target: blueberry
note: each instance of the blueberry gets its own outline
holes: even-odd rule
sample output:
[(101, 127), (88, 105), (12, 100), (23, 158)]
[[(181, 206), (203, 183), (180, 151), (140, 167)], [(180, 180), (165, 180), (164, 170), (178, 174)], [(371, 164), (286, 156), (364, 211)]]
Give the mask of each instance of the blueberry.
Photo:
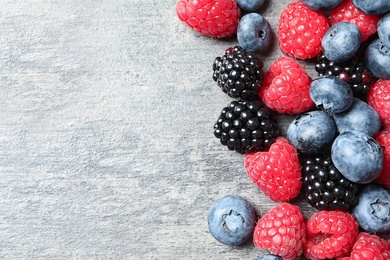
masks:
[(322, 43), (323, 51), (324, 55), (331, 61), (338, 63), (346, 61), (354, 56), (354, 55), (359, 48), (360, 47), (361, 35), (359, 28), (354, 24), (350, 22), (340, 22), (331, 26), (325, 34), (322, 39)]
[(337, 128), (340, 133), (353, 130), (362, 132), (374, 137), (378, 134), (381, 128), (381, 121), (379, 116), (375, 109), (365, 102), (355, 97), (352, 104), (349, 109), (341, 113), (337, 113), (333, 115), (334, 120), (336, 124)]
[(322, 76), (314, 80), (313, 80), (310, 86), (310, 96), (316, 106), (322, 110), (330, 115), (334, 115), (332, 114), (342, 112), (348, 109), (352, 103), (353, 99), (353, 93), (351, 88), (349, 84), (343, 81), (335, 76)]
[(245, 49), (250, 51), (259, 53), (260, 52), (265, 52), (269, 48), (272, 38), (271, 28), (269, 22), (261, 15), (257, 13), (250, 13), (245, 15), (240, 19), (237, 30), (237, 38), (240, 45)]
[(319, 110), (303, 113), (295, 118), (290, 124), (287, 131), (287, 138), (289, 141), (299, 152), (307, 154), (320, 152), (324, 148), (331, 144), (335, 137), (336, 133), (336, 126), (332, 118), (328, 116), (325, 112)]
[(334, 141), (331, 148), (331, 158), (335, 166), (345, 178), (353, 182), (361, 184), (366, 184), (377, 178), (383, 167), (383, 153), (381, 148), (374, 138), (364, 133), (356, 131), (349, 131), (340, 134)]
[(364, 56), (364, 60), (366, 64), (366, 66), (376, 78), (390, 79), (390, 49), (385, 46), (380, 39), (376, 39), (370, 43), (367, 48)]
[(257, 219), (255, 211), (252, 205), (245, 199), (239, 196), (228, 195), (215, 201), (211, 207), (208, 214), (208, 225), (211, 235), (220, 242), (229, 245), (240, 245), (252, 236)]
[(321, 12), (329, 11), (335, 8), (341, 4), (344, 0), (302, 0), (302, 1), (306, 6), (315, 11), (323, 11)]
[(382, 44), (388, 48), (390, 48), (390, 13), (389, 13), (380, 18), (380, 19), (378, 22), (377, 28), (377, 32), (380, 40), (381, 40)]
[(258, 10), (258, 9), (264, 4), (265, 0), (236, 0), (237, 4), (238, 5), (240, 9), (250, 12)]
[(264, 254), (264, 255), (257, 257), (256, 260), (283, 260), (283, 258), (277, 255), (269, 254)]
[(365, 186), (365, 187), (361, 192), (359, 196), (358, 202), (352, 211), (352, 213), (362, 229), (370, 233), (388, 233), (390, 230), (390, 190), (379, 185), (371, 183)]
[(352, 2), (356, 8), (367, 14), (376, 15), (384, 14), (385, 13), (389, 11), (390, 11), (390, 1), (388, 0), (352, 0)]

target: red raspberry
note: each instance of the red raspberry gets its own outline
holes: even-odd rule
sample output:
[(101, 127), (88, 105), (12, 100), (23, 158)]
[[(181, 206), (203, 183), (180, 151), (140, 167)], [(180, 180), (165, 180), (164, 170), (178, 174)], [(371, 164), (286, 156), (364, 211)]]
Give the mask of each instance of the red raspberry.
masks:
[(326, 18), (322, 13), (314, 11), (308, 8), (304, 3), (298, 1), (288, 4), (287, 6), (281, 13), (279, 22), (277, 35), (278, 35), (279, 46), (284, 53), (295, 58), (304, 60), (318, 56), (322, 52), (321, 41), (323, 36), (329, 28), (329, 25)]
[(354, 243), (350, 257), (341, 258), (344, 260), (359, 260), (363, 259), (368, 260), (386, 260), (390, 259), (390, 248), (386, 241), (375, 235), (373, 235), (363, 232), (358, 234), (355, 244)]
[(314, 104), (310, 96), (309, 90), (312, 80), (308, 75), (304, 68), (294, 59), (286, 57), (281, 57), (272, 63), (269, 69), (264, 76), (263, 82), (259, 94), (265, 105), (272, 109), (277, 111), (280, 113), (299, 114), (312, 108)]
[(279, 255), (285, 260), (295, 260), (302, 253), (305, 240), (306, 229), (305, 229), (304, 218), (299, 207), (288, 203), (283, 203), (270, 210), (259, 219), (254, 231), (254, 243), (257, 247), (268, 250), (273, 254)]
[(385, 129), (378, 133), (376, 137), (378, 144), (382, 147), (384, 155), (383, 167), (382, 171), (379, 176), (375, 181), (380, 184), (389, 188), (390, 188), (390, 129)]
[(301, 167), (296, 150), (284, 137), (278, 137), (267, 152), (263, 152), (247, 153), (244, 160), (245, 168), (248, 176), (271, 200), (276, 201), (285, 202), (295, 197), (299, 194), (302, 185), (301, 176)]
[(349, 253), (355, 241), (358, 231), (358, 224), (352, 215), (348, 213), (338, 210), (333, 211), (321, 211), (313, 214), (306, 224), (307, 232), (306, 241), (304, 249), (304, 255), (310, 259), (325, 259), (330, 258), (330, 259), (348, 256)]
[(365, 41), (368, 37), (376, 33), (377, 29), (377, 24), (380, 16), (366, 14), (355, 7), (351, 0), (345, 1), (339, 6), (331, 11), (328, 20), (331, 25), (341, 22), (345, 21), (347, 22), (351, 22), (355, 24), (359, 27), (361, 34), (361, 41)]
[(235, 0), (178, 0), (176, 7), (176, 14), (180, 20), (199, 33), (208, 36), (220, 38), (228, 37), (233, 35), (236, 33), (237, 27), (240, 17), (240, 10)]
[(371, 86), (369, 91), (367, 95), (367, 100), (368, 104), (372, 106), (378, 113), (380, 117), (382, 122), (382, 126), (386, 128), (390, 128), (390, 80), (387, 80), (379, 79)]

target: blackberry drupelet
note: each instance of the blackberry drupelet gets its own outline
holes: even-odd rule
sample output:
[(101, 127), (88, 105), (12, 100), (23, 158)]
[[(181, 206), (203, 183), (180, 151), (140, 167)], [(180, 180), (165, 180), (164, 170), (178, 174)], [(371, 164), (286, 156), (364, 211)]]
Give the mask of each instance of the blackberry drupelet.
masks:
[(330, 156), (314, 155), (302, 158), (302, 167), (303, 185), (307, 202), (316, 209), (323, 210), (338, 210), (349, 211), (357, 203), (358, 195), (359, 185), (348, 180), (341, 174), (333, 164)]
[(359, 60), (356, 56), (344, 62), (340, 63), (335, 63), (327, 59), (325, 55), (323, 54), (318, 57), (315, 65), (315, 69), (319, 76), (326, 75), (331, 75), (336, 76), (350, 85), (355, 96), (359, 97), (365, 95), (368, 91), (371, 86), (375, 81), (374, 77), (368, 70), (363, 62)]
[(225, 55), (216, 58), (213, 64), (213, 80), (216, 81), (219, 87), (232, 98), (238, 98), (244, 100), (250, 100), (254, 98), (257, 98), (263, 76), (263, 63), (259, 56), (252, 52), (244, 50), (241, 46), (234, 46), (236, 47), (226, 49)]
[(234, 150), (239, 153), (244, 154), (250, 151), (262, 151), (269, 147), (274, 141), (276, 137), (280, 135), (277, 122), (273, 117), (269, 109), (263, 104), (259, 100), (251, 101), (237, 100), (239, 101), (232, 101), (227, 107), (223, 108), (221, 113), (217, 121), (214, 126), (214, 136), (220, 139), (221, 144), (227, 146), (229, 150)]

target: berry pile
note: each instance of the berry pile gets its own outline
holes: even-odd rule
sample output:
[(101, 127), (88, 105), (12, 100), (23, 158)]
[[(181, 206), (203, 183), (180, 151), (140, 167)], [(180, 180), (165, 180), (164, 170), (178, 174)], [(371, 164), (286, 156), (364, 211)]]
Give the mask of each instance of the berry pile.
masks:
[(367, 69), (363, 61), (358, 59), (356, 56), (344, 62), (340, 63), (336, 63), (327, 59), (325, 55), (323, 54), (317, 58), (317, 62), (315, 65), (315, 69), (319, 76), (328, 75), (336, 76), (342, 80), (350, 85), (353, 92), (355, 96), (360, 97), (366, 95), (369, 90), (375, 79)]
[[(278, 57), (265, 72), (261, 54), (267, 52), (272, 41), (271, 27), (265, 17), (258, 13), (259, 8), (264, 5), (264, 0), (178, 0), (176, 12), (180, 20), (201, 34), (219, 38), (237, 35), (238, 46), (226, 48), (224, 55), (216, 58), (213, 64), (213, 79), (224, 93), (233, 99), (221, 112), (214, 126), (214, 134), (223, 146), (244, 155), (244, 165), (248, 178), (268, 197), (279, 204), (258, 218), (254, 209), (246, 199), (236, 196), (228, 196), (215, 202), (210, 209), (208, 217), (210, 233), (220, 242), (230, 245), (239, 245), (252, 238), (255, 246), (270, 251), (257, 259), (295, 259), (302, 255), (310, 259), (390, 259), (390, 245), (382, 235), (390, 233), (390, 11), (389, 0), (366, 1), (362, 0), (297, 0), (287, 5), (281, 12), (276, 34), (279, 47), (284, 56)], [(300, 195), (317, 211), (305, 220), (299, 207), (293, 201)], [(287, 127), (286, 137), (282, 135), (274, 115), (278, 113), (293, 116), (291, 123)], [(300, 64), (305, 60), (313, 59), (318, 76), (314, 78), (309, 77), (305, 68), (313, 63)], [(247, 13), (241, 17), (242, 10)]]

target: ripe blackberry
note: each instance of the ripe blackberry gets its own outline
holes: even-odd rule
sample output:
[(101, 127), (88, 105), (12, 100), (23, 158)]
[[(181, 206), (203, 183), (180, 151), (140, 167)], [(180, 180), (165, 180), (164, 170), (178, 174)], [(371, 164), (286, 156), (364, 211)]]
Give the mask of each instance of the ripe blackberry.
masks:
[(306, 196), (306, 199), (309, 204), (315, 208), (321, 210), (338, 210), (349, 211), (357, 202), (358, 198), (357, 194), (359, 187), (359, 185), (348, 180), (341, 174), (333, 164), (330, 156), (315, 155), (313, 156), (308, 156), (302, 159), (302, 167), (303, 185)]
[(234, 46), (236, 47), (226, 49), (225, 55), (216, 58), (213, 64), (213, 80), (216, 81), (219, 87), (232, 98), (239, 98), (244, 100), (248, 100), (257, 97), (263, 77), (263, 63), (259, 56), (253, 52), (247, 51), (240, 46)]
[(324, 54), (322, 54), (317, 58), (317, 62), (315, 65), (315, 69), (319, 76), (326, 75), (331, 75), (336, 76), (350, 85), (355, 96), (364, 96), (368, 91), (371, 86), (375, 81), (374, 77), (367, 69), (364, 63), (357, 58), (356, 56), (344, 62), (340, 63), (336, 63), (328, 60)]
[(223, 108), (221, 113), (217, 121), (214, 126), (214, 136), (220, 139), (221, 144), (227, 146), (229, 150), (234, 150), (242, 154), (252, 151), (262, 151), (271, 146), (277, 136), (279, 136), (278, 123), (273, 117), (268, 108), (258, 100), (252, 101), (247, 101), (239, 100), (237, 101), (232, 101), (227, 107)]

